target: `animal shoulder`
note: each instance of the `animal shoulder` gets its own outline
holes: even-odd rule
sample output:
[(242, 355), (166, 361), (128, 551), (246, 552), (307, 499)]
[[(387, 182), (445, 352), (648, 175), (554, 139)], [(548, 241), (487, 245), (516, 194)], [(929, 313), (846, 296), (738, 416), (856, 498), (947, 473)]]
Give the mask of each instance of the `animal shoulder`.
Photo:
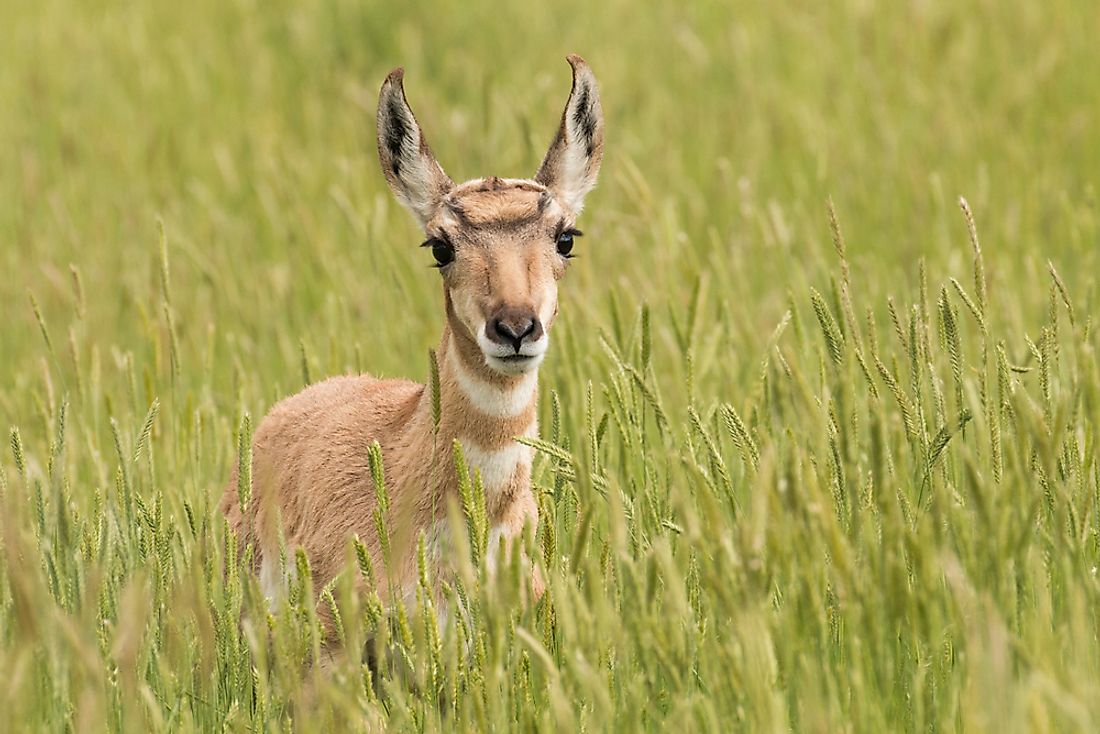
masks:
[(424, 385), (403, 379), (379, 379), (366, 375), (333, 377), (311, 385), (276, 404), (268, 414), (257, 431), (257, 442), (278, 435), (282, 441), (297, 441), (372, 427), (371, 433), (382, 431), (404, 422), (414, 411), (424, 390)]

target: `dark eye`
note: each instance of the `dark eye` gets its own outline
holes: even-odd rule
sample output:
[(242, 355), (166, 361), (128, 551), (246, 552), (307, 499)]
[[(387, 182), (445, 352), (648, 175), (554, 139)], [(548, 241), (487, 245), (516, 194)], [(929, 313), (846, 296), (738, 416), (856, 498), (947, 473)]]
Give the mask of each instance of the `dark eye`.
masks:
[(455, 254), (453, 246), (448, 241), (438, 238), (433, 238), (424, 244), (431, 247), (433, 256), (436, 261), (436, 267), (443, 267), (451, 263), (454, 259)]
[(572, 258), (571, 254), (573, 247), (575, 237), (583, 236), (581, 232), (575, 229), (567, 229), (558, 235), (556, 243), (558, 253), (565, 258)]

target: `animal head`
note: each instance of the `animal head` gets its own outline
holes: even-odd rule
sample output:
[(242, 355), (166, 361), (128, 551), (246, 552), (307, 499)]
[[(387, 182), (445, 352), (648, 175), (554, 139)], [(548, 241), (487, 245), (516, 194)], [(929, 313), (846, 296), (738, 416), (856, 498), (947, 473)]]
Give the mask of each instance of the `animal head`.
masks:
[(536, 175), (530, 179), (503, 179), (492, 176), (455, 184), (435, 159), (403, 92), (403, 69), (393, 70), (381, 88), (377, 118), (379, 158), (386, 178), (397, 198), (411, 211), (428, 236), (423, 246), (429, 248), (443, 279), (447, 314), (452, 331), (477, 346), (490, 369), (502, 375), (516, 375), (535, 369), (541, 362), (549, 345), (549, 334), (558, 310), (557, 282), (565, 272), (577, 236), (576, 222), (586, 195), (595, 185), (603, 153), (604, 125), (596, 79), (581, 56), (567, 57), (573, 72), (572, 88), (555, 137)]

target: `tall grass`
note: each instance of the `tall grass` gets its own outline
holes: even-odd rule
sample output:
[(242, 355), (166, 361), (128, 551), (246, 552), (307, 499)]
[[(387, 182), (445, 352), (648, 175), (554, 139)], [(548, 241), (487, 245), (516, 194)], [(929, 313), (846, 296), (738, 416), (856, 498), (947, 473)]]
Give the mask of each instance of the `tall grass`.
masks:
[[(1100, 396), (1095, 279), (1100, 228), (1094, 178), (1100, 162), (1090, 3), (922, 4), (887, 11), (860, 3), (665, 6), (548, 4), (520, 11), (477, 2), (416, 9), (378, 3), (67, 4), (50, 0), (0, 8), (11, 29), (0, 53), (0, 267), (0, 424), (10, 429), (0, 463), (0, 706), (5, 730), (739, 730), (760, 731), (1095, 730), (1100, 724)], [(388, 197), (374, 157), (371, 118), (377, 85), (391, 66), (405, 64), (410, 99), (452, 176), (533, 172), (568, 92), (567, 51), (583, 52), (601, 80), (610, 133), (603, 179), (584, 216), (585, 246), (562, 286), (562, 311), (544, 374), (535, 477), (542, 523), (528, 550), (542, 565), (549, 589), (539, 605), (524, 604), (515, 565), (489, 580), (478, 478), (470, 476), (452, 522), (462, 542), (441, 631), (426, 562), (415, 603), (390, 607), (351, 586), (378, 573), (359, 544), (349, 543), (347, 571), (326, 589), (310, 589), (308, 559), (288, 548), (289, 600), (270, 611), (216, 508), (235, 457), (272, 401), (321, 376), (356, 370), (431, 381), (442, 299), (407, 218)], [(351, 651), (376, 638), (381, 660), (329, 653), (329, 636)]]

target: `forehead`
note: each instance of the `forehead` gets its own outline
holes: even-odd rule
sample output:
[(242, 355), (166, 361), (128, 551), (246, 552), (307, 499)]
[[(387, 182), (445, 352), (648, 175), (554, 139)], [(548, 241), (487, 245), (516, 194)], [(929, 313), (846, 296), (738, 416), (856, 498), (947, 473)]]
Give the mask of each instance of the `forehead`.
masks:
[(511, 228), (534, 224), (546, 218), (560, 218), (563, 214), (561, 208), (546, 188), (533, 180), (489, 177), (466, 182), (454, 188), (444, 199), (441, 215), (459, 226), (476, 227)]

